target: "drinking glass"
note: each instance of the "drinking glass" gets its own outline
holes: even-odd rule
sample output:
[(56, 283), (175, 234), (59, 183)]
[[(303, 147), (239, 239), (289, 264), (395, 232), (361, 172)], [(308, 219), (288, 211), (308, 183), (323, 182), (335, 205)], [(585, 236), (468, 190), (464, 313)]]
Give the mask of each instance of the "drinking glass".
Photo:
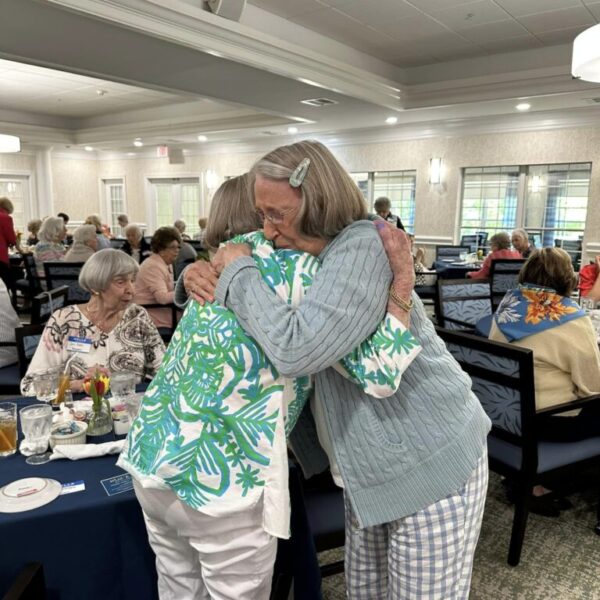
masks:
[(50, 454), (47, 450), (51, 432), (52, 420), (52, 407), (49, 405), (31, 405), (20, 410), (21, 425), (26, 444), (35, 454), (26, 459), (26, 463), (32, 465), (44, 464), (48, 462)]
[(17, 445), (17, 408), (15, 403), (3, 402), (0, 405), (0, 457), (5, 457), (15, 453)]
[(58, 391), (60, 374), (60, 369), (57, 368), (53, 368), (34, 374), (33, 379), (33, 384), (37, 399), (43, 402), (52, 402), (56, 397)]
[(468, 253), (464, 252), (463, 252), (459, 254), (459, 259), (461, 262), (465, 262), (468, 255)]
[(120, 372), (118, 373), (111, 374), (110, 381), (110, 387), (113, 398), (119, 402), (123, 402), (125, 398), (135, 394), (136, 378), (137, 380), (135, 373), (127, 372)]

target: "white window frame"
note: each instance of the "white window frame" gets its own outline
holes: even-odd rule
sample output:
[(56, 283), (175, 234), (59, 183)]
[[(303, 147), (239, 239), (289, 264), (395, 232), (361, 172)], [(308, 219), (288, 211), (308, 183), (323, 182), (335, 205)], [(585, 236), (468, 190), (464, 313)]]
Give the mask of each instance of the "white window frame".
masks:
[(17, 222), (14, 227), (25, 234), (27, 230), (27, 223), (34, 217), (31, 215), (36, 215), (40, 212), (34, 209), (35, 200), (33, 196), (34, 184), (34, 175), (31, 171), (17, 170), (8, 170), (10, 171), (0, 172), (0, 181), (6, 182), (9, 181), (20, 180), (26, 191), (26, 197), (24, 201), (23, 209), (24, 221), (22, 230), (19, 228)]
[(109, 225), (113, 234), (117, 233), (114, 229), (113, 216), (115, 221), (117, 216), (112, 214), (112, 205), (109, 190), (111, 185), (119, 184), (122, 189), (123, 207), (122, 211), (117, 214), (128, 214), (127, 192), (126, 179), (124, 175), (120, 176), (104, 177), (100, 178), (100, 196), (103, 200), (102, 205), (103, 209), (102, 213), (103, 221)]

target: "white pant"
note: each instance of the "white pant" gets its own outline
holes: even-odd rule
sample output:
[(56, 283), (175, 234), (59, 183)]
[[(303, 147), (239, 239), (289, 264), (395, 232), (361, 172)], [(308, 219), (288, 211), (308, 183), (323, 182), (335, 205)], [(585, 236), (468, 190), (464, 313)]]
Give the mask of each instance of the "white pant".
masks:
[(211, 517), (194, 510), (179, 500), (173, 492), (165, 490), (146, 489), (134, 481), (135, 492), (143, 511), (150, 544), (156, 555), (159, 595), (161, 600), (267, 600), (270, 594), (272, 574), (277, 548), (276, 538), (266, 533), (262, 528), (262, 502), (252, 509), (222, 518)]

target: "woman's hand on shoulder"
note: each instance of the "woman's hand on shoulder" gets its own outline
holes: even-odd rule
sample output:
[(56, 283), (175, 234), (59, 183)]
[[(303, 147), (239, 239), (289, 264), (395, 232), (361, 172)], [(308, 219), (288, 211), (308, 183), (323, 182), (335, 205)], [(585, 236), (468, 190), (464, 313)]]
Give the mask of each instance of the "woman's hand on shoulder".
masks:
[(218, 280), (219, 274), (210, 262), (200, 260), (194, 263), (185, 269), (183, 276), (184, 285), (188, 295), (202, 305), (206, 302), (214, 302), (214, 294)]
[(251, 250), (250, 245), (238, 243), (228, 243), (220, 248), (212, 259), (211, 263), (219, 274), (230, 264), (238, 258), (245, 256), (251, 256)]

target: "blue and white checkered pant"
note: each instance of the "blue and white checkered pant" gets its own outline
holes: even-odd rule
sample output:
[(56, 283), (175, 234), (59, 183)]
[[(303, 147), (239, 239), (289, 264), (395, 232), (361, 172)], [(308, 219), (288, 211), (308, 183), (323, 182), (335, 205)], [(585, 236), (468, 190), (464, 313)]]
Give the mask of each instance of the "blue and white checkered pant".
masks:
[(468, 599), (474, 554), (480, 531), (488, 482), (487, 450), (479, 460), (475, 469), (465, 484), (452, 494), (407, 517), (385, 524), (359, 529), (348, 502), (346, 502), (346, 521), (345, 568), (349, 600), (396, 600), (423, 599), (456, 600)]

